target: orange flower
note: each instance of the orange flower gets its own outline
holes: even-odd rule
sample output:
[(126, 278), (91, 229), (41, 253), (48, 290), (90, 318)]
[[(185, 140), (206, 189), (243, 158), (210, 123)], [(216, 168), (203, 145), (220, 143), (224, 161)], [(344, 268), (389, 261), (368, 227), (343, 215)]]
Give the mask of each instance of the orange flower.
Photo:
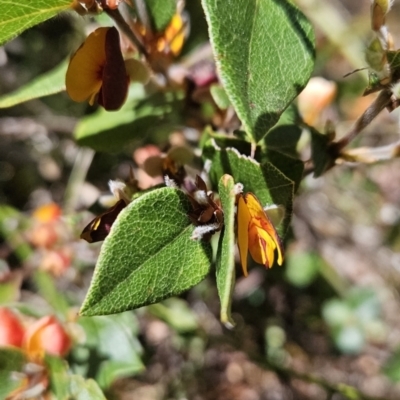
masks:
[(12, 346), (21, 347), (25, 330), (22, 324), (17, 316), (10, 310), (6, 308), (0, 308), (0, 347), (5, 346)]
[(175, 14), (172, 18), (169, 24), (166, 28), (162, 37), (159, 38), (157, 42), (157, 51), (161, 53), (162, 51), (171, 52), (174, 57), (177, 57), (180, 53), (183, 47), (186, 35), (185, 30), (185, 24), (180, 14)]
[(277, 251), (277, 263), (282, 266), (283, 260), (283, 250), (281, 241), (274, 226), (265, 212), (256, 196), (250, 192), (245, 195), (239, 195), (237, 207), (237, 229), (238, 245), (243, 272), (247, 277), (247, 253), (249, 252), (255, 262), (262, 264), (269, 268), (273, 266), (275, 259), (275, 248)]
[(119, 36), (117, 29), (113, 27), (109, 28), (102, 27), (97, 29), (89, 35), (84, 43), (76, 52), (71, 59), (66, 75), (66, 90), (73, 101), (80, 102), (88, 100), (90, 105), (93, 105), (97, 95), (97, 102), (107, 110), (118, 110), (123, 104), (127, 96), (129, 80), (120, 47)]
[(33, 323), (27, 330), (24, 339), (23, 347), (32, 360), (39, 360), (43, 358), (45, 353), (55, 355), (61, 357), (65, 356), (71, 348), (72, 342), (64, 327), (61, 324), (54, 316), (46, 316)]

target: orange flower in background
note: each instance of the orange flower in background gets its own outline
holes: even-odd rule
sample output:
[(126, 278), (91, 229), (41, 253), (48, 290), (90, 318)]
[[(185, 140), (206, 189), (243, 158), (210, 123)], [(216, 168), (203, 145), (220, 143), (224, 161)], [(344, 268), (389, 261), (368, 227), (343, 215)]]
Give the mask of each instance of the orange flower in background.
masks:
[(313, 126), (317, 124), (321, 118), (321, 113), (323, 113), (333, 101), (337, 92), (337, 86), (335, 82), (327, 80), (321, 77), (312, 77), (305, 88), (298, 97), (298, 105), (299, 111), (303, 118), (304, 122), (311, 126)]
[(157, 48), (158, 52), (171, 52), (174, 57), (178, 56), (181, 51), (185, 41), (186, 33), (185, 24), (180, 14), (175, 14), (172, 18), (169, 24), (166, 28), (162, 37), (158, 39), (157, 44)]
[(94, 104), (95, 100), (108, 111), (117, 110), (123, 105), (126, 99), (128, 91), (129, 79), (120, 47), (119, 34), (116, 28), (112, 27), (103, 27), (97, 29), (89, 35), (83, 44), (72, 57), (66, 75), (66, 90), (71, 99), (77, 102), (82, 102), (88, 100), (90, 105)]
[(72, 343), (71, 339), (59, 321), (53, 316), (45, 316), (29, 326), (25, 334), (23, 348), (32, 360), (39, 360), (43, 359), (45, 353), (61, 357), (65, 356), (70, 350)]
[(10, 346), (21, 347), (22, 345), (25, 329), (16, 314), (10, 310), (6, 308), (0, 308), (0, 347), (6, 346)]
[(39, 221), (44, 223), (56, 221), (61, 215), (62, 213), (60, 206), (55, 203), (49, 203), (36, 208), (33, 213), (33, 217)]
[(237, 236), (240, 258), (244, 275), (247, 276), (247, 254), (250, 253), (254, 261), (268, 268), (273, 266), (275, 259), (275, 250), (277, 250), (277, 263), (282, 266), (283, 260), (283, 250), (280, 238), (274, 226), (265, 212), (256, 196), (250, 192), (245, 195), (239, 195), (237, 206)]

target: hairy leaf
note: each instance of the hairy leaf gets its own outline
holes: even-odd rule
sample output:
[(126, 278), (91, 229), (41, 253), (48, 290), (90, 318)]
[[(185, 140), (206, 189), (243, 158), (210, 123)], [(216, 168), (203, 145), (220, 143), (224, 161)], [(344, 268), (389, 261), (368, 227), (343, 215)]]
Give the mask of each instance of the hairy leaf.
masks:
[(72, 1), (70, 0), (47, 0), (21, 1), (0, 0), (0, 45), (1, 45), (10, 40), (25, 30), (50, 18), (65, 10), (69, 9)]
[(179, 294), (200, 282), (209, 272), (211, 261), (211, 248), (209, 243), (191, 240), (193, 227), (187, 215), (192, 208), (186, 196), (182, 191), (171, 188), (162, 188), (145, 194), (134, 201), (122, 211), (113, 225), (102, 247), (91, 286), (80, 313), (87, 316), (116, 313), (154, 303), (171, 296)]
[(257, 143), (278, 120), (280, 115), (305, 86), (313, 69), (314, 61), (314, 34), (310, 23), (291, 1), (283, 0), (202, 0), (209, 27), (209, 33), (221, 80), (250, 140)]

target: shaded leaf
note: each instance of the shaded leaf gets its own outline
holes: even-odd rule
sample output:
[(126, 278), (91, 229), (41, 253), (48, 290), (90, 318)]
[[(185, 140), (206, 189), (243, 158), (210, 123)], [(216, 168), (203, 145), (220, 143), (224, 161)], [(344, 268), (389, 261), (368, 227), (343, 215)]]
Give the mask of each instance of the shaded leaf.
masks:
[(118, 151), (125, 145), (134, 140), (141, 140), (155, 131), (159, 134), (163, 128), (172, 130), (179, 120), (180, 103), (178, 97), (172, 93), (158, 93), (144, 99), (145, 95), (142, 84), (132, 84), (128, 100), (120, 110), (110, 113), (100, 107), (96, 112), (81, 119), (75, 129), (74, 135), (79, 145), (90, 147), (98, 151), (104, 151), (109, 152)]
[(164, 30), (167, 26), (176, 12), (177, 6), (176, 0), (146, 0), (145, 4), (147, 9), (151, 24), (153, 28), (156, 32), (160, 32)]
[(12, 92), (0, 97), (0, 108), (7, 108), (24, 102), (33, 99), (58, 93), (65, 90), (65, 76), (68, 63), (69, 62), (65, 61), (53, 69), (39, 76), (20, 88)]
[(282, 173), (289, 179), (294, 183), (294, 193), (296, 193), (298, 189), (303, 176), (304, 167), (304, 163), (300, 160), (286, 155), (286, 154), (276, 151), (272, 150), (268, 150), (265, 155), (263, 162), (268, 162), (272, 164)]
[(225, 90), (221, 85), (218, 84), (214, 84), (210, 86), (210, 92), (215, 102), (220, 109), (223, 110), (228, 108), (230, 104), (230, 102)]
[(171, 296), (179, 294), (200, 282), (209, 271), (211, 260), (211, 248), (209, 243), (191, 240), (193, 228), (187, 215), (191, 207), (186, 195), (181, 191), (170, 188), (162, 188), (145, 194), (126, 207), (121, 213), (113, 225), (110, 233), (104, 242), (98, 261), (92, 283), (80, 313), (86, 316), (116, 313), (154, 303)]
[(187, 302), (178, 298), (171, 298), (166, 300), (161, 303), (153, 304), (148, 307), (148, 311), (152, 314), (156, 316), (164, 321), (169, 325), (179, 332), (188, 332), (193, 331), (198, 328), (198, 323), (195, 315), (192, 309), (189, 307)]
[(311, 128), (311, 141), (312, 159), (314, 166), (314, 176), (319, 177), (331, 167), (334, 163), (334, 158), (330, 152), (331, 138), (327, 135), (320, 133), (314, 129)]
[(8, 395), (23, 384), (24, 384), (24, 376), (22, 375), (15, 374), (15, 372), (22, 372), (24, 365), (27, 361), (25, 354), (21, 350), (17, 349), (9, 348), (0, 348), (0, 399), (6, 399)]
[(22, 214), (17, 210), (12, 207), (5, 205), (0, 205), (0, 235), (7, 241), (9, 245), (15, 252), (17, 256), (22, 262), (27, 260), (30, 256), (32, 252), (31, 248), (22, 234), (23, 229), (25, 229), (26, 220)]
[(386, 376), (393, 382), (400, 382), (400, 349), (397, 349), (391, 356), (384, 366), (383, 370)]
[(313, 69), (314, 59), (314, 35), (311, 25), (301, 12), (290, 1), (260, 0), (203, 0), (202, 2), (208, 23), (211, 42), (221, 79), (229, 98), (245, 128), (247, 134), (252, 142), (258, 142), (278, 120), (281, 114), (289, 104), (305, 86)]
[(0, 4), (0, 45), (1, 45), (10, 40), (25, 30), (46, 20), (65, 10), (69, 9), (71, 4), (71, 0), (37, 0), (33, 1), (21, 1), (17, 2), (1, 1)]
[(46, 272), (42, 271), (35, 271), (34, 276), (34, 281), (37, 286), (38, 290), (40, 294), (48, 303), (59, 315), (63, 317), (67, 317), (69, 306), (67, 301), (63, 294), (60, 294), (57, 288), (56, 289), (54, 278)]
[(285, 275), (289, 282), (295, 286), (301, 288), (306, 287), (312, 283), (318, 275), (321, 261), (319, 256), (315, 253), (302, 251), (293, 251), (295, 252), (290, 252), (286, 258), (286, 264)]
[(57, 400), (69, 400), (70, 379), (67, 362), (60, 358), (50, 355), (46, 355), (45, 360), (47, 369), (49, 372), (50, 381), (50, 385), (52, 393), (56, 396)]
[(279, 124), (272, 129), (268, 134), (263, 142), (267, 149), (273, 150), (294, 158), (298, 157), (297, 145), (302, 133), (302, 130), (299, 126), (290, 124)]
[(220, 319), (229, 328), (233, 327), (235, 324), (231, 317), (231, 306), (232, 298), (235, 282), (235, 251), (234, 249), (236, 237), (235, 232), (235, 205), (236, 195), (234, 192), (234, 187), (235, 183), (233, 179), (230, 175), (223, 175), (219, 181), (218, 190), (224, 215), (224, 227), (221, 233), (219, 241), (216, 263), (216, 279), (218, 292), (221, 304)]
[(102, 361), (97, 364), (98, 370), (93, 371), (97, 381), (102, 388), (106, 388), (118, 378), (129, 376), (142, 371), (144, 367), (140, 357), (142, 351), (142, 347), (137, 339), (138, 329), (138, 325), (135, 316), (132, 312), (128, 312), (110, 316), (89, 317), (91, 318), (82, 317), (78, 320), (86, 334), (86, 341), (83, 345), (88, 348), (91, 354), (90, 359), (97, 359)]
[(284, 206), (286, 211), (286, 215), (280, 226), (277, 227), (280, 234), (284, 234), (289, 224), (291, 216), (295, 184), (275, 167), (275, 166), (268, 162), (259, 163), (252, 158), (241, 154), (235, 149), (221, 149), (211, 140), (205, 148), (206, 157), (212, 161), (212, 165), (210, 171), (210, 178), (214, 186), (225, 173), (231, 175), (236, 183), (242, 183), (244, 186), (244, 192), (250, 192), (254, 193), (264, 207), (274, 204)]

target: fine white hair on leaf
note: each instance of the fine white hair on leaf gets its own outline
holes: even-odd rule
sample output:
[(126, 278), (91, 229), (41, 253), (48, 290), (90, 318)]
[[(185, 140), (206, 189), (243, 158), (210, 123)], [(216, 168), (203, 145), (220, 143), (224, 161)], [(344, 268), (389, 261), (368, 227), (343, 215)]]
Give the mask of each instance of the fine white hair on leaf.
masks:
[(215, 232), (219, 227), (221, 225), (218, 223), (215, 223), (211, 224), (198, 226), (194, 229), (191, 238), (193, 240), (198, 240), (202, 239), (207, 233)]
[(235, 195), (237, 195), (243, 193), (244, 187), (245, 186), (241, 183), (239, 182), (234, 185), (234, 191)]
[(200, 204), (206, 205), (208, 204), (208, 200), (207, 193), (203, 190), (198, 190), (194, 192), (193, 196), (196, 201)]
[(167, 175), (164, 176), (164, 181), (166, 186), (169, 187), (177, 189), (179, 188), (175, 181), (172, 179)]

